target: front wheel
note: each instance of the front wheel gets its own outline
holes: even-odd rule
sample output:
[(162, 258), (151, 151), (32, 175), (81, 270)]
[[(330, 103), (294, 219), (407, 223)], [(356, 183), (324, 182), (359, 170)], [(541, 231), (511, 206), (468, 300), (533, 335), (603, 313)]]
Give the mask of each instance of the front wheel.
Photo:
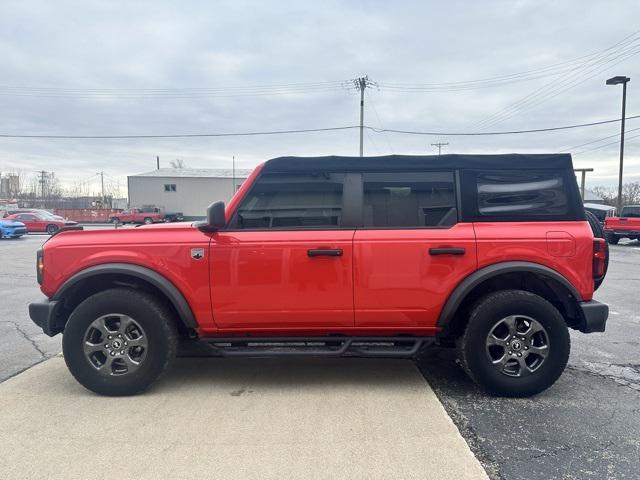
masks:
[(570, 351), (570, 339), (566, 322), (558, 310), (544, 298), (529, 292), (518, 290), (506, 290), (489, 294), (478, 301), (472, 310), (470, 318), (464, 333), (458, 342), (459, 356), (466, 371), (477, 384), (492, 394), (511, 397), (526, 397), (542, 392), (553, 384), (563, 372), (567, 364)]
[(607, 236), (606, 238), (609, 244), (616, 245), (618, 244), (620, 237), (614, 234), (607, 234)]
[(136, 394), (146, 389), (162, 375), (175, 357), (178, 343), (175, 322), (166, 306), (151, 294), (124, 288), (117, 288), (96, 293), (85, 300), (73, 311), (65, 327), (63, 337), (63, 352), (65, 361), (72, 375), (86, 388), (99, 394), (115, 396)]
[(153, 219), (149, 217), (145, 217), (144, 220), (144, 224), (151, 224), (153, 223)]

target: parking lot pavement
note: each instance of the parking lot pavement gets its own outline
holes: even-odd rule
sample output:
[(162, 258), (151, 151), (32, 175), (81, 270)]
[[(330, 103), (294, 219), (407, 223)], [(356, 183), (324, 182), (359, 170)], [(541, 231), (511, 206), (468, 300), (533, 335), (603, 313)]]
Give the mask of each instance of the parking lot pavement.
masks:
[(49, 338), (28, 318), (28, 303), (43, 297), (36, 280), (35, 261), (36, 252), (48, 237), (48, 235), (28, 235), (18, 239), (0, 240), (0, 382), (45, 359), (60, 352), (61, 338)]
[[(586, 335), (572, 331), (572, 351), (568, 369), (556, 384), (546, 392), (530, 399), (503, 399), (486, 396), (470, 381), (455, 362), (455, 352), (450, 350), (431, 350), (417, 364), (453, 420), (492, 478), (525, 479), (570, 478), (637, 478), (640, 470), (640, 355), (640, 313), (637, 293), (640, 288), (640, 242), (623, 242), (611, 248), (610, 270), (603, 285), (596, 294), (596, 299), (609, 304), (611, 311), (606, 333)], [(60, 336), (51, 339), (38, 330), (28, 318), (27, 303), (41, 296), (35, 280), (35, 252), (47, 237), (34, 234), (17, 241), (0, 241), (0, 381), (60, 352)], [(216, 388), (211, 382), (199, 386), (199, 381), (209, 373), (201, 372), (172, 373), (168, 383), (149, 393), (151, 399), (169, 389), (183, 388), (182, 393), (188, 396), (188, 389)], [(40, 397), (73, 404), (84, 405), (86, 392), (64, 396), (58, 389), (72, 381), (66, 372), (57, 379), (61, 386), (51, 385), (51, 392), (33, 387)], [(24, 377), (60, 364), (60, 359), (55, 359), (0, 385), (0, 407), (4, 396), (5, 385), (23, 385)], [(300, 390), (306, 389), (317, 370), (309, 369), (307, 375), (293, 374), (285, 392), (292, 391), (297, 380), (301, 381)], [(323, 358), (318, 365), (326, 365), (326, 376), (337, 367)], [(282, 364), (282, 369), (298, 368), (298, 360)], [(324, 377), (329, 387), (343, 377)], [(262, 375), (262, 363), (254, 363), (256, 376)], [(386, 462), (397, 463), (406, 457), (387, 457)], [(38, 397), (27, 391), (22, 393), (34, 403)], [(290, 398), (288, 393), (280, 399), (285, 406)], [(0, 437), (6, 432), (4, 423), (0, 428)], [(401, 397), (404, 390), (393, 384)], [(197, 415), (197, 410), (190, 409), (188, 415)], [(279, 385), (286, 380), (276, 379), (275, 384)], [(238, 424), (238, 428), (249, 428), (244, 424)], [(307, 429), (306, 420), (299, 421)], [(220, 375), (214, 371), (212, 380)]]
[(375, 479), (485, 479), (485, 473), (434, 394), (410, 360), (354, 359), (179, 359), (176, 366), (149, 392), (141, 396), (118, 398), (100, 397), (85, 390), (68, 374), (62, 358), (56, 356), (0, 384), (0, 470), (4, 479), (50, 479), (125, 478), (148, 479), (181, 478), (294, 479), (360, 478)]
[[(35, 261), (36, 252), (50, 236), (45, 234), (30, 234), (18, 239), (0, 240), (0, 382), (39, 362), (59, 353), (61, 349), (61, 337), (48, 338), (28, 317), (28, 303), (43, 297), (36, 280)], [(111, 225), (85, 225), (86, 229), (115, 228)], [(134, 228), (128, 225), (123, 228)]]
[(638, 299), (640, 284), (640, 242), (629, 242), (611, 248), (610, 268), (603, 285), (596, 293), (595, 298), (610, 305), (611, 310), (606, 332), (586, 335), (571, 330), (572, 350), (568, 368), (556, 384), (545, 392), (529, 399), (508, 399), (491, 397), (478, 390), (457, 364), (454, 350), (433, 350), (421, 358), (418, 365), (456, 424), (493, 479), (530, 480), (555, 478), (578, 479), (638, 479), (640, 470), (640, 345), (640, 314)]

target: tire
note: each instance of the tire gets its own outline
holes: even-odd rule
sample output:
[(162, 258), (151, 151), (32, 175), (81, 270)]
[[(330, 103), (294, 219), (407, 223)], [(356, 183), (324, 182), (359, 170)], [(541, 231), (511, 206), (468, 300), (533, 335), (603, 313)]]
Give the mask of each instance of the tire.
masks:
[(118, 218), (111, 218), (110, 221), (110, 223), (115, 224), (119, 224), (120, 222)]
[(608, 243), (613, 245), (617, 245), (620, 239), (621, 238), (614, 234), (608, 234), (607, 237), (607, 241)]
[[(594, 279), (594, 290), (598, 289), (604, 280), (606, 276), (608, 268), (609, 260), (609, 249), (608, 244), (612, 243), (607, 236), (602, 225), (597, 218), (593, 213), (585, 210), (585, 216), (591, 227), (594, 237), (595, 238), (600, 238), (605, 239), (605, 259), (604, 272), (601, 278)], [(616, 238), (615, 244), (617, 244), (618, 239)]]
[[(94, 294), (78, 305), (72, 313), (65, 327), (63, 335), (63, 352), (65, 361), (71, 373), (85, 388), (101, 395), (116, 396), (132, 395), (143, 391), (151, 386), (167, 369), (176, 355), (178, 336), (175, 321), (167, 307), (152, 294), (125, 288), (116, 288)], [(102, 322), (108, 329), (94, 328)], [(124, 330), (119, 328), (125, 326), (134, 327)], [(85, 348), (94, 352), (89, 355)]]
[(152, 218), (148, 217), (145, 217), (143, 221), (145, 225), (146, 224), (152, 224), (153, 222)]
[(52, 235), (56, 233), (59, 229), (60, 228), (56, 225), (51, 224), (46, 226), (46, 233), (48, 233), (50, 235)]
[[(458, 340), (459, 358), (467, 374), (481, 387), (493, 395), (511, 397), (527, 397), (541, 392), (550, 387), (562, 374), (567, 364), (570, 351), (570, 339), (566, 322), (560, 313), (551, 303), (539, 296), (522, 290), (505, 290), (492, 293), (480, 299), (473, 307), (470, 318), (463, 335)], [(490, 336), (503, 338), (500, 328), (507, 327), (506, 319), (515, 318), (515, 324), (521, 326), (515, 339), (509, 332), (503, 347), (496, 345), (488, 346)], [(532, 336), (533, 342), (528, 341), (529, 332), (524, 329), (529, 319), (532, 326), (541, 326), (542, 330)], [(522, 370), (522, 361), (529, 367)], [(518, 364), (518, 375), (515, 371), (514, 364)], [(500, 359), (498, 365), (491, 361), (496, 359)], [(501, 357), (500, 349), (504, 349), (504, 357)], [(543, 337), (546, 341), (546, 348), (542, 348), (544, 344)]]

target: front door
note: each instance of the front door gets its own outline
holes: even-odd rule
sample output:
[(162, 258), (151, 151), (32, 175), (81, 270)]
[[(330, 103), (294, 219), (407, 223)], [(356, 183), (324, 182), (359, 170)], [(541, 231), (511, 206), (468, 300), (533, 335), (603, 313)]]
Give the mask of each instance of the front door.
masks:
[(291, 174), (281, 173), (261, 175), (248, 193), (231, 219), (229, 227), (213, 235), (210, 248), (211, 296), (215, 324), (221, 329), (263, 329), (276, 332), (280, 329), (330, 329), (353, 326), (353, 237), (355, 229), (345, 221), (343, 202), (344, 173), (315, 172), (311, 174)]
[(17, 215), (16, 220), (17, 220), (25, 224), (28, 232), (44, 232), (46, 226), (44, 222), (39, 220), (34, 214), (28, 213)]
[(355, 325), (359, 327), (380, 328), (402, 328), (415, 327), (435, 329), (438, 316), (449, 294), (458, 283), (477, 268), (474, 228), (471, 223), (459, 223), (455, 176), (453, 171), (432, 171), (428, 172), (372, 172), (363, 174), (363, 227), (358, 229), (354, 237), (354, 287)]

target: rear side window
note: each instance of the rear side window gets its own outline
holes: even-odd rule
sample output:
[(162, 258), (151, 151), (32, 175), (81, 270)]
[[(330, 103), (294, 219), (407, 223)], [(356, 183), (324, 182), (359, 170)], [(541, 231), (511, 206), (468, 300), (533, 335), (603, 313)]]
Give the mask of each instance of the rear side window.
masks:
[(640, 206), (626, 206), (628, 207), (623, 207), (621, 211), (621, 217), (627, 217), (640, 218)]
[(344, 173), (319, 172), (310, 174), (264, 174), (256, 182), (241, 204), (231, 223), (231, 228), (248, 229), (289, 229), (320, 228), (324, 229), (341, 228)]
[(503, 219), (540, 218), (538, 219), (557, 218), (568, 215), (570, 211), (564, 176), (561, 171), (546, 171), (524, 170), (512, 171), (492, 171), (476, 172), (477, 214), (480, 220)]
[(455, 185), (453, 172), (440, 172), (404, 172), (364, 173), (362, 178), (363, 182), (363, 227), (391, 228), (398, 227), (444, 227), (454, 225), (457, 221), (457, 213), (455, 197)]

